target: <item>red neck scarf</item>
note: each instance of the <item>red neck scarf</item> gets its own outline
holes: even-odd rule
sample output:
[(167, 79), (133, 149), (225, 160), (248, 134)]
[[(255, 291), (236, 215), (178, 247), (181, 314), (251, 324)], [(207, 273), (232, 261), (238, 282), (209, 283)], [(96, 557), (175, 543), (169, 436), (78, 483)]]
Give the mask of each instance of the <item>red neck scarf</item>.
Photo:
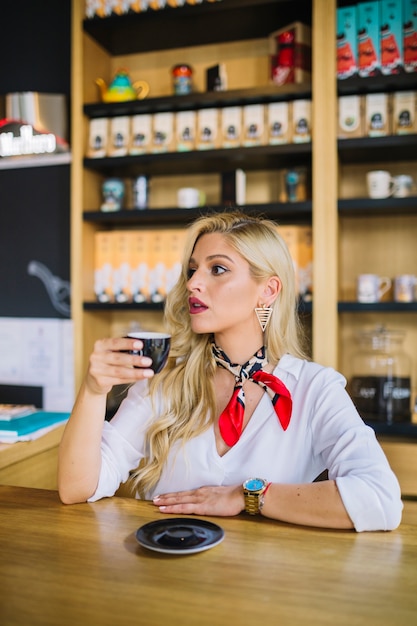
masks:
[(238, 364), (232, 364), (227, 355), (212, 342), (212, 351), (217, 364), (231, 372), (235, 377), (235, 385), (231, 399), (219, 418), (219, 428), (223, 439), (228, 446), (232, 446), (236, 444), (242, 433), (245, 404), (245, 396), (243, 388), (244, 381), (250, 380), (262, 387), (270, 397), (278, 418), (284, 430), (288, 427), (291, 418), (292, 406), (291, 394), (282, 381), (275, 376), (263, 371), (267, 363), (265, 347), (260, 348), (250, 360), (242, 366)]

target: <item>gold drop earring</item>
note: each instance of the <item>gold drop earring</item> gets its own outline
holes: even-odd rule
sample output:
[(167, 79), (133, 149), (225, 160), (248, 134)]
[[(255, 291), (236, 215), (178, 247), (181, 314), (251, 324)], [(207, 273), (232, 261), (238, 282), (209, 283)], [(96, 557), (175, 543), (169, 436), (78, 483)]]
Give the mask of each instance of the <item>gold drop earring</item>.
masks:
[(263, 304), (262, 307), (256, 307), (255, 310), (256, 315), (260, 325), (263, 333), (265, 331), (266, 327), (270, 320), (272, 314), (273, 308), (268, 306), (265, 304)]

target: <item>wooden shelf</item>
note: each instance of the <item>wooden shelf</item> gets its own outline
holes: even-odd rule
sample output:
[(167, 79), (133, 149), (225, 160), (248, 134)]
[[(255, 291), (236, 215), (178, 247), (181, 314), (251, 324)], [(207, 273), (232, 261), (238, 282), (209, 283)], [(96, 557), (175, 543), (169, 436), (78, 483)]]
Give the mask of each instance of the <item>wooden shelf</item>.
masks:
[(86, 116), (90, 118), (105, 117), (109, 118), (118, 116), (162, 112), (173, 112), (187, 110), (196, 110), (204, 108), (219, 108), (227, 106), (242, 106), (252, 104), (262, 104), (299, 99), (311, 99), (312, 95), (310, 82), (301, 84), (291, 84), (282, 86), (270, 85), (248, 89), (226, 90), (228, 91), (197, 92), (181, 95), (172, 95), (113, 103), (97, 102), (83, 105), (83, 109)]
[(342, 163), (357, 163), (397, 161), (411, 161), (416, 159), (417, 133), (410, 135), (392, 135), (381, 137), (368, 137), (345, 139), (338, 139), (338, 150), (340, 159)]
[(372, 93), (389, 93), (397, 91), (411, 90), (415, 90), (417, 85), (417, 77), (415, 73), (403, 73), (396, 75), (381, 75), (367, 78), (355, 77), (337, 81), (337, 91), (339, 96)]
[(392, 301), (372, 303), (362, 303), (355, 301), (340, 301), (338, 304), (338, 310), (340, 313), (345, 312), (356, 312), (360, 313), (369, 312), (417, 312), (417, 302), (392, 302)]
[(357, 217), (369, 217), (383, 215), (391, 215), (393, 216), (417, 213), (417, 197), (397, 198), (390, 197), (390, 198), (379, 199), (363, 198), (342, 199), (338, 201), (338, 210), (340, 215), (347, 215)]
[(223, 0), (216, 3), (204, 2), (198, 5), (173, 8), (169, 6), (158, 11), (148, 10), (143, 12), (105, 18), (86, 19), (83, 23), (84, 30), (104, 48), (113, 55), (122, 55), (183, 47), (198, 46), (215, 43), (266, 37), (271, 32), (294, 21), (302, 19), (311, 25), (311, 2), (306, 0)]
[(184, 166), (188, 173), (209, 173), (226, 171), (237, 168), (242, 168), (248, 170), (264, 170), (303, 165), (310, 165), (311, 159), (312, 143), (301, 143), (299, 144), (272, 145), (183, 152), (172, 152), (145, 154), (136, 156), (108, 157), (100, 158), (84, 158), (84, 166), (89, 169), (101, 171), (107, 174), (133, 176), (138, 172), (148, 175), (184, 174)]
[[(314, 317), (311, 303), (300, 303), (300, 313), (312, 316), (311, 333), (313, 359), (350, 375), (346, 338), (362, 321), (361, 314), (402, 315), (401, 322), (414, 342), (415, 331), (413, 322), (417, 303), (386, 302), (367, 305), (355, 302), (338, 302), (341, 276), (356, 276), (359, 272), (361, 245), (367, 246), (367, 222), (360, 223), (362, 216), (375, 217), (382, 234), (371, 239), (379, 242), (395, 227), (395, 264), (393, 275), (406, 271), (408, 260), (414, 260), (409, 223), (413, 223), (417, 207), (417, 198), (375, 200), (367, 198), (338, 198), (338, 175), (352, 177), (352, 196), (363, 193), (362, 174), (368, 163), (370, 168), (390, 169), (392, 163), (408, 161), (413, 178), (416, 160), (417, 135), (337, 140), (335, 127), (327, 122), (337, 116), (337, 95), (343, 95), (414, 90), (417, 74), (336, 81), (333, 61), (336, 32), (336, 9), (341, 3), (356, 4), (354, 0), (223, 0), (178, 8), (83, 21), (84, 6), (78, 10), (74, 40), (74, 107), (73, 134), (77, 157), (73, 173), (72, 202), (75, 221), (73, 248), (75, 252), (73, 314), (77, 324), (78, 371), (85, 371), (86, 347), (94, 339), (118, 328), (131, 311), (143, 311), (143, 319), (159, 315), (163, 305), (84, 303), (85, 281), (80, 271), (80, 261), (91, 276), (93, 233), (99, 229), (133, 228), (188, 224), (207, 208), (185, 210), (167, 206), (175, 201), (169, 188), (157, 203), (164, 208), (141, 211), (132, 209), (110, 214), (99, 212), (101, 177), (114, 176), (130, 178), (142, 173), (151, 177), (216, 174), (240, 168), (248, 172), (271, 172), (264, 178), (270, 181), (271, 173), (284, 168), (304, 166), (312, 169), (313, 202), (290, 205), (273, 203), (241, 207), (247, 212), (259, 212), (281, 223), (313, 223), (314, 267)], [(118, 65), (120, 55), (138, 54), (131, 62), (139, 76), (143, 53), (196, 46), (211, 59), (217, 46), (204, 51), (205, 44), (246, 41), (241, 47), (243, 60), (252, 39), (265, 39), (272, 31), (298, 20), (311, 26), (314, 44), (312, 84), (277, 87), (268, 85), (251, 89), (161, 97), (123, 103), (97, 103), (96, 75), (109, 77)], [(301, 98), (312, 99), (312, 128), (326, 128), (326, 133), (316, 133), (313, 143), (187, 152), (176, 152), (98, 159), (82, 159), (89, 119), (156, 112), (187, 110), (295, 100)], [(340, 236), (345, 244), (354, 235), (354, 227), (358, 230), (358, 254), (339, 268)], [(161, 55), (164, 60), (164, 82), (167, 78), (166, 60), (170, 53)], [(245, 68), (239, 65), (236, 71), (246, 79)], [(372, 256), (374, 250), (366, 248), (365, 259)], [(160, 93), (166, 93), (165, 83), (159, 82)], [(261, 185), (264, 176), (251, 176)], [(234, 85), (255, 83), (235, 80)], [(400, 242), (402, 232), (406, 235), (404, 245)], [(80, 257), (79, 240), (84, 242)], [(390, 215), (404, 217), (395, 221)], [(186, 52), (192, 60), (193, 50)], [(255, 43), (264, 47), (266, 41)], [(210, 210), (220, 210), (216, 204)]]
[[(83, 221), (103, 224), (120, 226), (125, 225), (159, 225), (188, 224), (201, 215), (211, 212), (221, 212), (225, 209), (222, 205), (216, 206), (211, 206), (188, 209), (180, 209), (176, 207), (160, 209), (147, 209), (143, 210), (129, 209), (113, 212), (87, 211), (83, 212)], [(259, 214), (286, 224), (311, 224), (312, 218), (312, 204), (310, 200), (305, 202), (252, 204), (241, 206), (235, 208), (250, 214)]]
[(397, 437), (404, 438), (417, 439), (417, 424), (411, 422), (403, 423), (398, 422), (391, 424), (380, 422), (364, 420), (366, 424), (373, 428), (373, 429), (377, 435), (387, 435), (391, 437)]
[(164, 303), (102, 303), (95, 301), (87, 301), (83, 303), (83, 309), (86, 311), (162, 311), (164, 307)]
[[(102, 303), (95, 301), (85, 301), (83, 304), (84, 311), (158, 311), (162, 311), (164, 307), (164, 303)], [(312, 311), (312, 303), (301, 300), (299, 304), (299, 311), (301, 315), (309, 315)]]

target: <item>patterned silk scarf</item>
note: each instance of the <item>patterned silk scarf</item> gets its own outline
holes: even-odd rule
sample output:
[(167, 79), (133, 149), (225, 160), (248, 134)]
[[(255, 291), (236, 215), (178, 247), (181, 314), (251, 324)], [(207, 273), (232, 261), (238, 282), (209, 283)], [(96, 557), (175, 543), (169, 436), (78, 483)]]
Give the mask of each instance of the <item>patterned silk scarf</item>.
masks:
[(288, 427), (291, 418), (292, 406), (291, 394), (282, 381), (272, 374), (264, 372), (263, 368), (267, 363), (265, 347), (260, 348), (250, 360), (242, 366), (238, 364), (232, 364), (227, 355), (212, 342), (212, 351), (217, 364), (231, 372), (235, 377), (235, 385), (231, 399), (219, 418), (219, 428), (223, 439), (227, 445), (232, 446), (236, 444), (242, 434), (245, 405), (245, 397), (243, 385), (246, 380), (250, 380), (262, 387), (269, 395), (279, 420), (284, 430)]

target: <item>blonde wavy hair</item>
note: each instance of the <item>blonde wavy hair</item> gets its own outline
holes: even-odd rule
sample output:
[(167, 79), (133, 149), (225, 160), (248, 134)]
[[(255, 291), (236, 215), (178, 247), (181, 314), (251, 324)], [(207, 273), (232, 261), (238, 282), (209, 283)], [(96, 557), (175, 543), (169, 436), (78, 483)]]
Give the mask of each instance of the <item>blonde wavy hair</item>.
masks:
[(307, 358), (302, 346), (302, 332), (297, 311), (298, 304), (293, 263), (287, 247), (277, 230), (277, 225), (270, 220), (250, 216), (237, 211), (208, 214), (198, 219), (189, 227), (183, 254), (181, 274), (176, 284), (167, 297), (165, 308), (165, 328), (172, 335), (170, 355), (167, 365), (150, 383), (151, 398), (163, 402), (163, 410), (147, 431), (147, 449), (149, 453), (132, 476), (134, 487), (143, 498), (157, 483), (171, 448), (177, 442), (185, 443), (193, 437), (198, 436), (212, 424), (216, 414), (216, 403), (213, 382), (216, 366), (211, 349), (212, 334), (196, 334), (191, 330), (187, 287), (189, 262), (198, 239), (205, 234), (218, 233), (223, 235), (229, 245), (249, 263), (251, 275), (257, 282), (276, 275), (281, 280), (282, 288), (274, 304), (270, 321), (265, 332), (265, 343), (269, 362), (276, 364), (285, 353), (303, 358)]

